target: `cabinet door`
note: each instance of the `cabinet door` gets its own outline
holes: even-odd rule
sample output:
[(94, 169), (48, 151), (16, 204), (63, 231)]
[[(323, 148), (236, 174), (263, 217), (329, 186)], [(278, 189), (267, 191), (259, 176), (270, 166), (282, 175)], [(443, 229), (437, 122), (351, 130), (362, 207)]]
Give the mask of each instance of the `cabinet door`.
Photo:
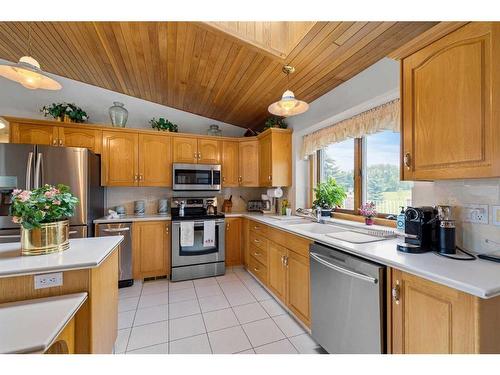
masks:
[(10, 123), (10, 135), (11, 133), (10, 142), (12, 143), (31, 144), (50, 145), (54, 145), (54, 146), (58, 144), (58, 126), (46, 125), (24, 124)]
[(267, 135), (259, 140), (259, 186), (272, 186), (272, 143), (271, 134)]
[(102, 131), (93, 129), (86, 129), (82, 127), (78, 128), (68, 127), (59, 127), (59, 145), (69, 147), (80, 147), (87, 148), (95, 153), (99, 154), (101, 153), (102, 139)]
[(227, 218), (226, 221), (225, 248), (225, 260), (226, 266), (231, 266), (240, 265), (242, 262), (241, 230), (242, 227), (240, 218)]
[(139, 134), (139, 186), (153, 186), (168, 187), (172, 186), (172, 162), (171, 137), (163, 135)]
[(404, 59), (402, 63), (402, 139), (404, 147), (402, 153), (403, 179), (412, 180), (490, 177), (500, 176), (500, 160), (498, 156), (498, 141), (500, 134), (500, 115), (496, 108), (500, 105), (498, 59), (500, 55), (498, 44), (500, 40), (500, 26), (487, 23), (470, 23)]
[(196, 138), (178, 137), (173, 137), (172, 143), (173, 151), (173, 163), (197, 163), (198, 144)]
[(287, 256), (287, 305), (292, 312), (307, 325), (310, 326), (310, 279), (309, 258), (301, 255), (299, 255), (292, 251), (288, 251)]
[(475, 353), (474, 300), (473, 296), (426, 280), (397, 270), (392, 270), (392, 286), (395, 291), (392, 301), (392, 352), (398, 354), (406, 353), (419, 354), (432, 353), (436, 354)]
[(245, 267), (248, 267), (249, 261), (249, 220), (243, 217), (242, 222), (242, 241), (243, 259), (243, 263)]
[(280, 300), (285, 301), (286, 299), (286, 267), (285, 262), (286, 260), (287, 250), (283, 247), (269, 240), (268, 247), (268, 286), (271, 290)]
[(141, 279), (148, 277), (162, 276), (168, 274), (168, 249), (167, 245), (169, 234), (169, 221), (143, 221), (133, 223), (133, 270), (134, 278)]
[(222, 146), (222, 183), (223, 187), (235, 187), (239, 186), (239, 161), (238, 157), (239, 151), (239, 143), (236, 141), (223, 141)]
[(221, 142), (216, 140), (208, 139), (198, 139), (198, 163), (205, 164), (221, 164)]
[(239, 180), (241, 186), (250, 187), (259, 187), (259, 142), (256, 138), (256, 140), (244, 141), (239, 142)]
[(105, 186), (137, 186), (138, 180), (138, 137), (137, 133), (131, 133), (123, 131), (103, 131), (102, 163), (101, 161), (102, 184)]

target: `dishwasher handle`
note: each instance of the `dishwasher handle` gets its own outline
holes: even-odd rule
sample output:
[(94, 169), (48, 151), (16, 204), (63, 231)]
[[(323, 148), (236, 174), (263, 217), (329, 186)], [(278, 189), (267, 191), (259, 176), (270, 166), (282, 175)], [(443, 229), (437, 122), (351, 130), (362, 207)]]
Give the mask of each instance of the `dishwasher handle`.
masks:
[(130, 231), (130, 228), (128, 227), (124, 227), (122, 228), (108, 228), (100, 229), (102, 232), (115, 233), (119, 232)]
[(311, 252), (310, 255), (312, 258), (321, 264), (331, 269), (345, 274), (356, 278), (376, 284), (379, 282), (376, 278), (359, 273), (339, 266), (328, 262), (325, 258), (320, 255), (316, 253)]

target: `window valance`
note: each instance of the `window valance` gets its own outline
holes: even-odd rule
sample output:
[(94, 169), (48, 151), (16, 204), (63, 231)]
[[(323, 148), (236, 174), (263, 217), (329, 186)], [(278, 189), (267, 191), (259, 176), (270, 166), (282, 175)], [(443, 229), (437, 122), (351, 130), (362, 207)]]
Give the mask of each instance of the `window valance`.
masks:
[(331, 144), (340, 142), (350, 138), (360, 138), (366, 135), (386, 130), (390, 130), (396, 132), (400, 132), (400, 100), (397, 99), (366, 111), (347, 119), (304, 136), (301, 156), (305, 159), (317, 151), (326, 147)]

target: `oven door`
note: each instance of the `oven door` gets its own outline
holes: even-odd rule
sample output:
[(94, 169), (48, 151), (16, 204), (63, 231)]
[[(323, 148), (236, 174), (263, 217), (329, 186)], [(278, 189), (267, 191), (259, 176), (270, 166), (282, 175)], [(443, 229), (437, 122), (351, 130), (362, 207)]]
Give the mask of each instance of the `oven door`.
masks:
[(180, 222), (172, 222), (172, 267), (218, 262), (223, 262), (225, 258), (224, 220), (216, 220), (215, 231), (215, 238), (216, 240), (214, 246), (208, 247), (203, 247), (204, 221), (195, 221), (194, 228), (194, 242), (193, 246), (183, 247), (180, 244)]
[(221, 187), (221, 165), (191, 164), (183, 164), (173, 163), (173, 190), (180, 191), (188, 191), (192, 190), (197, 191), (219, 191)]

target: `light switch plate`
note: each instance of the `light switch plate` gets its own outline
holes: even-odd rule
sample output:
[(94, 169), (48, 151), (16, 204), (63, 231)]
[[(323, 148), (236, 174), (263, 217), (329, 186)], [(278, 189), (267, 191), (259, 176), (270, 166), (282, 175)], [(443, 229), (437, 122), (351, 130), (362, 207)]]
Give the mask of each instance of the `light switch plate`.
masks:
[(61, 272), (57, 272), (59, 273), (55, 273), (35, 275), (34, 278), (35, 289), (40, 289), (54, 287), (63, 285), (63, 273)]
[(498, 226), (500, 226), (500, 206), (496, 205), (494, 206), (492, 206), (492, 224)]
[(463, 221), (465, 222), (481, 224), (488, 224), (489, 220), (488, 204), (464, 204), (463, 207)]

